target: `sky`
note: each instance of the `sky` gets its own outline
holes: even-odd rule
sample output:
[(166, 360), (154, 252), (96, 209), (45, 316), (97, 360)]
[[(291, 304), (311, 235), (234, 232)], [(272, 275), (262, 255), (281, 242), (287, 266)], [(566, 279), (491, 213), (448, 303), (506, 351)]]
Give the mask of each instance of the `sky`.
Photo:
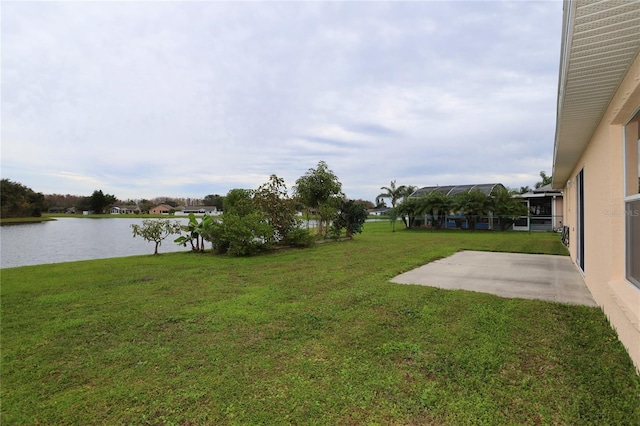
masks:
[(239, 188), (255, 189), (276, 173), (291, 190), (296, 180), (323, 161), (337, 175), (348, 198), (373, 200), (389, 182), (418, 186), (497, 183), (514, 188), (538, 183), (540, 171), (552, 172), (562, 17), (562, 1), (282, 2), (162, 2), (2, 1), (1, 8), (1, 123), (1, 176), (47, 194), (89, 195), (98, 188), (123, 200), (164, 196), (201, 198)]

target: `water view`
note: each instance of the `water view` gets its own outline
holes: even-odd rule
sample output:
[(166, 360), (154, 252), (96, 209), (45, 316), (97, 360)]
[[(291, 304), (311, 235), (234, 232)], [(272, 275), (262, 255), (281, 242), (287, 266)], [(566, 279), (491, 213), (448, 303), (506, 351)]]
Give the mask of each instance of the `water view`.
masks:
[[(143, 219), (129, 218), (57, 218), (56, 220), (30, 224), (8, 225), (0, 227), (0, 267), (4, 268), (85, 260), (152, 254), (155, 244), (144, 240), (140, 237), (133, 238), (131, 224), (142, 224)], [(166, 238), (159, 249), (160, 254), (164, 253), (191, 250), (173, 242), (177, 235)], [(186, 224), (189, 218), (170, 218)], [(308, 226), (315, 226), (315, 221), (311, 220)]]
[[(133, 238), (131, 224), (141, 224), (143, 219), (130, 218), (102, 219), (74, 218), (58, 218), (58, 220), (32, 224), (8, 225), (0, 227), (0, 267), (5, 268), (22, 266), (128, 256), (148, 254), (153, 254), (154, 244), (146, 241), (139, 237)], [(162, 253), (189, 250), (178, 245), (172, 241), (177, 237), (169, 236), (158, 250)], [(187, 218), (175, 219), (187, 223)]]

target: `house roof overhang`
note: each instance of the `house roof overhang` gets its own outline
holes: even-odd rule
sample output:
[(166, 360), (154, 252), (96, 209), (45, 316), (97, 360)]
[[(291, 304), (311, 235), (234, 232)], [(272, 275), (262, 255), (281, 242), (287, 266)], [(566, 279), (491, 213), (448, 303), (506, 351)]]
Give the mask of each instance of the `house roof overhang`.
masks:
[(553, 167), (553, 188), (560, 188), (564, 187), (584, 150), (593, 135), (617, 89), (640, 50), (640, 1), (618, 0), (568, 0), (564, 4), (562, 40)]

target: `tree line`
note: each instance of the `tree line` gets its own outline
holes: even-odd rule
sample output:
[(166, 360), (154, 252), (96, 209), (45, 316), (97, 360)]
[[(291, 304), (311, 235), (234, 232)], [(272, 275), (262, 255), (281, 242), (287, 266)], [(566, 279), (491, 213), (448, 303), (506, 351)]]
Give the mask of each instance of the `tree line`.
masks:
[(42, 213), (47, 211), (48, 207), (43, 194), (35, 191), (19, 183), (6, 179), (2, 179), (0, 183), (0, 218), (30, 217), (40, 217)]

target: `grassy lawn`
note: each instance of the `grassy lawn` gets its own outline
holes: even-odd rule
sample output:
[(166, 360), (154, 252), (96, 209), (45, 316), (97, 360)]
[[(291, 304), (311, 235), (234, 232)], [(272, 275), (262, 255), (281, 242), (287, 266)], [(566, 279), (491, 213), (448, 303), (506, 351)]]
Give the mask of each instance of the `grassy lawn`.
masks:
[(378, 425), (433, 424), (640, 424), (640, 382), (627, 355), (599, 309), (529, 300), (509, 300), (477, 293), (392, 284), (387, 280), (400, 273), (463, 249), (566, 254), (556, 234), (408, 231), (391, 232), (389, 223), (367, 223), (364, 232), (352, 241), (324, 244), (305, 250), (286, 250), (251, 258), (234, 258), (201, 254), (182, 253), (5, 269), (1, 274), (2, 390), (2, 424), (259, 424)]

